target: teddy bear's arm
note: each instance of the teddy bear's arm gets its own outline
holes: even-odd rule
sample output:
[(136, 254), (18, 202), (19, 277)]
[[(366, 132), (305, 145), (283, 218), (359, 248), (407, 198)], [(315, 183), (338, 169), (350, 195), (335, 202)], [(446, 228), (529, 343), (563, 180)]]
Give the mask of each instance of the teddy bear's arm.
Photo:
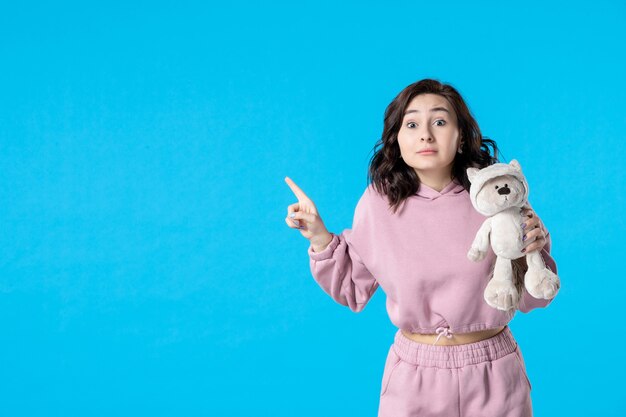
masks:
[(470, 248), (467, 254), (467, 258), (475, 262), (482, 261), (486, 256), (490, 241), (489, 236), (491, 229), (491, 218), (487, 218), (483, 223), (478, 231)]
[(472, 247), (477, 248), (481, 252), (487, 252), (490, 242), (490, 238), (491, 226), (492, 218), (487, 218), (483, 223), (478, 231), (472, 244)]

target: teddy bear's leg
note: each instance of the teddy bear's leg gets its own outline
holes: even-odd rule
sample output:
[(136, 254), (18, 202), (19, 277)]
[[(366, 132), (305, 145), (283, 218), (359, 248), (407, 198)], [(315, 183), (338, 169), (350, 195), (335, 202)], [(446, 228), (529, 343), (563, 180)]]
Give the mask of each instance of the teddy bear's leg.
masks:
[(495, 263), (493, 276), (486, 288), (484, 292), (484, 298), (488, 305), (494, 308), (505, 311), (517, 308), (519, 300), (519, 293), (513, 282), (513, 273), (511, 261), (512, 260), (498, 256)]
[(532, 251), (526, 255), (528, 269), (524, 277), (524, 284), (529, 294), (538, 299), (550, 299), (555, 297), (560, 287), (560, 281), (558, 276), (548, 268), (546, 266), (541, 255), (538, 251)]

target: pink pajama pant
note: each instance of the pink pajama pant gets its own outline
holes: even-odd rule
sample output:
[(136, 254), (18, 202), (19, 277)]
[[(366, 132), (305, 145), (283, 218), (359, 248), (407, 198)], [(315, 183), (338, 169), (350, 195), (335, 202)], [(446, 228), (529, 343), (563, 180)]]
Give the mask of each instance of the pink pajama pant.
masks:
[(378, 417), (428, 417), (432, 416), (453, 417), (532, 417), (531, 386), (520, 349), (508, 326), (502, 331), (489, 339), (467, 344), (447, 346), (417, 343), (409, 339), (398, 329), (388, 354), (383, 374)]

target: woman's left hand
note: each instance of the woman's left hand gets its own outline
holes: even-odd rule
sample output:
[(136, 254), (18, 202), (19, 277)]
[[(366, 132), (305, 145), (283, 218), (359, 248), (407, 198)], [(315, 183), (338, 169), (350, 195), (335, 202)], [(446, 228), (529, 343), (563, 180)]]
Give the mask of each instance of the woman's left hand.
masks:
[(522, 229), (525, 236), (525, 247), (521, 252), (527, 253), (535, 250), (540, 251), (546, 245), (546, 231), (542, 221), (531, 208), (524, 208), (522, 211), (523, 222), (526, 226)]

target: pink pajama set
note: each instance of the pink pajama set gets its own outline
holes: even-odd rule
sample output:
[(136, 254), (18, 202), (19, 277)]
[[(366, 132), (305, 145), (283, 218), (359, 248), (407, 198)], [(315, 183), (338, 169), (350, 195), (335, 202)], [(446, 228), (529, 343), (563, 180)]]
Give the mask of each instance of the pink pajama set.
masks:
[[(379, 195), (370, 184), (357, 203), (352, 228), (334, 235), (330, 244), (321, 252), (308, 251), (312, 275), (324, 291), (337, 302), (356, 312), (362, 311), (378, 287), (382, 287), (387, 297), (386, 306), (390, 320), (398, 329), (389, 350), (383, 372), (378, 417), (436, 416), (457, 417), (532, 417), (531, 388), (521, 350), (507, 325), (517, 310), (503, 311), (490, 307), (484, 300), (483, 295), (495, 263), (495, 255), (490, 248), (486, 258), (479, 262), (471, 262), (466, 256), (476, 233), (486, 218), (474, 209), (467, 191), (456, 179), (439, 192), (422, 183), (418, 192), (407, 200), (394, 215), (389, 207), (386, 196)], [(503, 331), (488, 339), (463, 345), (432, 345), (414, 342), (402, 334), (401, 329), (413, 333), (438, 334), (438, 339), (460, 333), (494, 328), (506, 325)], [(524, 288), (518, 309), (524, 313), (549, 305), (552, 300), (535, 299)], [(556, 273), (556, 263), (550, 255), (550, 234), (541, 253), (547, 267)]]

